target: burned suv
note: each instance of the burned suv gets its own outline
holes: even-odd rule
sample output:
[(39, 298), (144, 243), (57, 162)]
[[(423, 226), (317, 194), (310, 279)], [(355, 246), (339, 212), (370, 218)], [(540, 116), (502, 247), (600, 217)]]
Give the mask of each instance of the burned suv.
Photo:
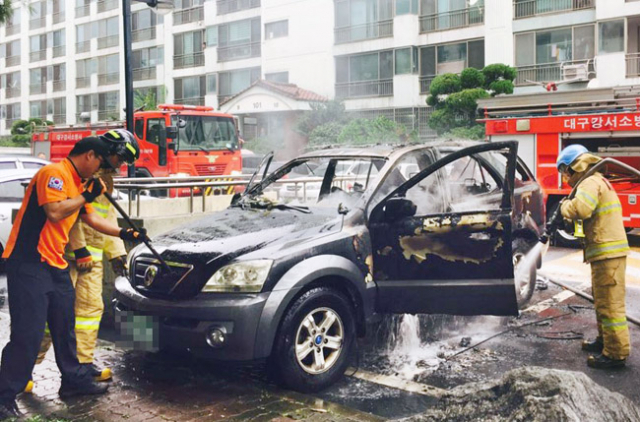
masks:
[(357, 335), (364, 336), (367, 325), (384, 313), (420, 313), (516, 315), (520, 304), (532, 296), (536, 268), (524, 271), (521, 284), (514, 283), (514, 268), (542, 231), (545, 216), (540, 188), (525, 165), (517, 157), (517, 142), (467, 144), (450, 142), (394, 148), (327, 150), (308, 153), (268, 174), (268, 157), (244, 193), (235, 197), (229, 208), (155, 238), (155, 245), (170, 268), (165, 269), (142, 244), (129, 255), (130, 277), (116, 280), (116, 317), (125, 340), (143, 349), (180, 349), (215, 359), (243, 361), (269, 359), (269, 368), (275, 371), (285, 386), (302, 391), (316, 391), (334, 383), (344, 372)]

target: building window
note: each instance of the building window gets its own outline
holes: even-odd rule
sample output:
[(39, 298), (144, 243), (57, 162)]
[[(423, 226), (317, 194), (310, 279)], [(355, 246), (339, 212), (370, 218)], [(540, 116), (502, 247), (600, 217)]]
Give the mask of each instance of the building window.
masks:
[(29, 38), (30, 46), (30, 53), (29, 57), (31, 62), (45, 60), (46, 58), (47, 38), (45, 33), (41, 35), (32, 36)]
[(36, 118), (45, 119), (47, 112), (46, 107), (47, 109), (47, 104), (46, 100), (42, 101), (31, 101), (29, 104), (30, 109), (30, 113), (29, 118)]
[(154, 79), (156, 78), (156, 70), (157, 66), (163, 63), (163, 47), (152, 47), (150, 48), (141, 49), (133, 51), (132, 58), (133, 80), (136, 81)]
[(198, 31), (188, 32), (174, 35), (174, 68), (176, 69), (201, 66), (204, 66), (204, 45), (203, 41), (204, 31), (199, 29)]
[(289, 74), (288, 70), (283, 72), (279, 72), (269, 73), (265, 74), (265, 80), (273, 82), (282, 83), (289, 83)]
[(484, 0), (421, 0), (420, 9), (420, 33), (461, 28), (484, 23)]
[(152, 104), (161, 104), (165, 102), (166, 96), (166, 91), (164, 86), (157, 86), (153, 87), (134, 88), (134, 107), (137, 108), (144, 105), (148, 107)]
[(119, 54), (111, 54), (113, 55), (103, 56), (98, 58), (98, 84), (99, 86), (115, 84), (119, 83)]
[(387, 37), (393, 37), (393, 0), (335, 0), (335, 40), (336, 44), (368, 39)]
[(140, 41), (156, 39), (157, 14), (148, 8), (146, 8), (132, 14), (132, 42), (138, 42)]
[(228, 24), (219, 25), (218, 44), (218, 61), (221, 62), (260, 56), (261, 52), (261, 37), (260, 18), (256, 18), (233, 22)]
[(408, 48), (396, 49), (395, 52), (395, 75), (417, 73), (418, 67), (418, 51), (417, 47), (406, 47)]
[(119, 17), (113, 17), (112, 18), (104, 19), (98, 22), (98, 49), (113, 47), (118, 45), (119, 39)]
[(8, 36), (14, 35), (20, 33), (21, 12), (20, 8), (13, 9), (12, 15), (6, 20), (5, 26), (5, 35)]
[(422, 94), (429, 93), (430, 84), (437, 75), (447, 73), (459, 73), (467, 67), (472, 67), (478, 69), (484, 68), (484, 40), (474, 40), (460, 43), (421, 47), (419, 52), (420, 86), (420, 91)]
[(396, 15), (413, 14), (418, 14), (418, 0), (396, 0), (396, 9), (395, 11)]
[(206, 47), (214, 47), (218, 45), (218, 27), (216, 26), (210, 26), (206, 28)]
[(58, 23), (63, 22), (65, 19), (65, 0), (53, 0), (52, 5), (53, 23), (54, 25)]
[(85, 59), (76, 61), (76, 88), (85, 88), (90, 86), (91, 75), (97, 72), (97, 63), (96, 59)]
[(260, 7), (260, 0), (217, 0), (217, 14), (222, 15), (252, 8)]
[(254, 68), (244, 69), (219, 73), (218, 80), (219, 85), (218, 88), (219, 104), (243, 90), (247, 88), (260, 78), (261, 74), (261, 67), (256, 67)]
[(21, 62), (21, 43), (20, 39), (0, 45), (0, 56), (5, 56), (5, 67), (9, 67), (19, 65)]
[(86, 52), (90, 51), (90, 41), (93, 36), (93, 28), (91, 23), (85, 23), (87, 24), (77, 25), (76, 28), (76, 53)]
[(13, 123), (13, 122), (19, 119), (21, 119), (21, 112), (20, 103), (15, 103), (13, 104), (7, 104), (6, 107), (6, 127), (10, 129)]
[(174, 80), (174, 101), (176, 104), (203, 105), (205, 104), (204, 99), (206, 92), (206, 76), (195, 76), (193, 77), (180, 78)]
[(29, 91), (30, 95), (44, 94), (46, 93), (47, 73), (47, 67), (41, 67), (43, 68), (30, 69), (29, 73), (30, 75), (30, 87)]
[(336, 96), (350, 98), (358, 97), (389, 96), (393, 96), (393, 75), (394, 71), (393, 58), (393, 50), (387, 50), (373, 53), (336, 57)]
[(65, 41), (66, 43), (65, 34), (65, 29), (61, 29), (53, 32), (53, 58), (64, 56), (66, 54), (65, 47)]
[(204, 13), (203, 0), (176, 0), (173, 12), (173, 26), (178, 25), (201, 21), (204, 19)]
[(120, 120), (119, 102), (119, 91), (112, 91), (98, 94), (98, 121), (113, 120)]
[(53, 122), (56, 124), (62, 124), (66, 123), (66, 96), (61, 98), (57, 98), (53, 100)]
[(564, 11), (578, 10), (595, 7), (595, 0), (513, 0), (514, 14), (515, 19), (519, 19), (544, 14), (549, 14)]
[(75, 13), (76, 18), (84, 17), (89, 15), (90, 13), (90, 4), (92, 0), (76, 0), (76, 4)]
[(53, 67), (53, 92), (64, 91), (66, 88), (66, 63), (55, 65)]
[(616, 21), (599, 22), (599, 53), (607, 53), (624, 52), (624, 20), (614, 20)]
[(274, 22), (265, 24), (265, 39), (272, 39), (277, 38), (284, 37), (288, 36), (288, 20), (281, 20), (283, 21)]
[(210, 74), (206, 75), (206, 93), (208, 94), (212, 94), (216, 93), (217, 89), (217, 74)]
[(29, 4), (30, 19), (29, 26), (30, 31), (31, 30), (45, 27), (46, 21), (46, 16), (47, 10), (46, 6), (47, 2), (45, 1), (40, 1), (33, 3)]

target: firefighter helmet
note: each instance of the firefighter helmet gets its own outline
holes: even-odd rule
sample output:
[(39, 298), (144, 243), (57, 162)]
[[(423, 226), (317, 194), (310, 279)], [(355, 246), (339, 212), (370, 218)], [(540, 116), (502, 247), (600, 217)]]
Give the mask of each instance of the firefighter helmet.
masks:
[(566, 172), (573, 162), (581, 155), (588, 152), (587, 148), (582, 145), (578, 144), (573, 144), (563, 149), (558, 156), (556, 165), (558, 170), (562, 173)]
[(99, 137), (109, 145), (110, 145), (110, 151), (109, 155), (117, 155), (121, 158), (128, 164), (132, 165), (139, 158), (140, 152), (138, 144), (133, 134), (125, 129), (114, 129), (108, 131)]

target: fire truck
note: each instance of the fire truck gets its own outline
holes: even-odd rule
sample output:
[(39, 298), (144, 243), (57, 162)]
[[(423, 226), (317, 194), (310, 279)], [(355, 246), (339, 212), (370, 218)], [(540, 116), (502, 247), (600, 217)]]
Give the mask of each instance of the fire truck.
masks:
[[(139, 144), (141, 155), (136, 163), (135, 172), (136, 177), (205, 176), (237, 175), (241, 173), (242, 165), (237, 125), (232, 115), (213, 111), (213, 107), (203, 106), (161, 104), (158, 111), (135, 111), (133, 132)], [(125, 127), (123, 122), (114, 122), (60, 127), (48, 126), (34, 129), (31, 149), (34, 156), (43, 153), (47, 159), (57, 163), (66, 157), (76, 142), (85, 137), (99, 135), (111, 129)]]
[[(640, 168), (640, 86), (604, 88), (544, 93), (509, 95), (479, 101), (479, 112), (485, 115), (481, 121), (486, 122), (486, 136), (489, 141), (510, 140), (519, 140), (519, 155), (534, 172), (544, 192), (548, 213), (553, 210), (561, 199), (570, 193), (570, 187), (563, 182), (555, 166), (559, 152), (567, 146), (576, 143), (584, 145), (590, 152), (603, 158), (612, 157), (635, 168)], [(620, 180), (614, 185), (622, 204), (625, 227), (629, 230), (640, 227), (640, 186), (637, 182)]]

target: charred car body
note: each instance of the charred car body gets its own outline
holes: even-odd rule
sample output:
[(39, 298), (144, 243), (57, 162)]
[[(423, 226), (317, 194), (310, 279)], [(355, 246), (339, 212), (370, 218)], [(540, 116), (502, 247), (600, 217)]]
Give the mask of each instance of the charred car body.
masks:
[[(172, 269), (167, 273), (143, 245), (130, 253), (130, 277), (116, 280), (116, 315), (123, 336), (139, 348), (184, 348), (195, 354), (222, 360), (246, 360), (269, 359), (269, 364), (286, 386), (303, 391), (314, 391), (332, 384), (343, 374), (356, 337), (364, 335), (366, 326), (384, 313), (424, 313), (516, 315), (519, 305), (530, 298), (535, 282), (535, 269), (527, 271), (520, 286), (514, 284), (514, 267), (543, 230), (545, 214), (540, 190), (529, 170), (517, 158), (517, 142), (471, 144), (446, 143), (406, 147), (321, 151), (305, 154), (267, 175), (264, 163), (261, 182), (251, 182), (242, 197), (234, 198), (231, 207), (156, 238), (154, 243)], [(303, 187), (299, 199), (285, 204), (276, 199), (283, 183), (321, 183), (313, 202)], [(357, 174), (337, 175), (336, 169), (343, 161), (364, 163)], [(290, 179), (286, 176), (301, 166), (308, 168), (310, 177)]]

